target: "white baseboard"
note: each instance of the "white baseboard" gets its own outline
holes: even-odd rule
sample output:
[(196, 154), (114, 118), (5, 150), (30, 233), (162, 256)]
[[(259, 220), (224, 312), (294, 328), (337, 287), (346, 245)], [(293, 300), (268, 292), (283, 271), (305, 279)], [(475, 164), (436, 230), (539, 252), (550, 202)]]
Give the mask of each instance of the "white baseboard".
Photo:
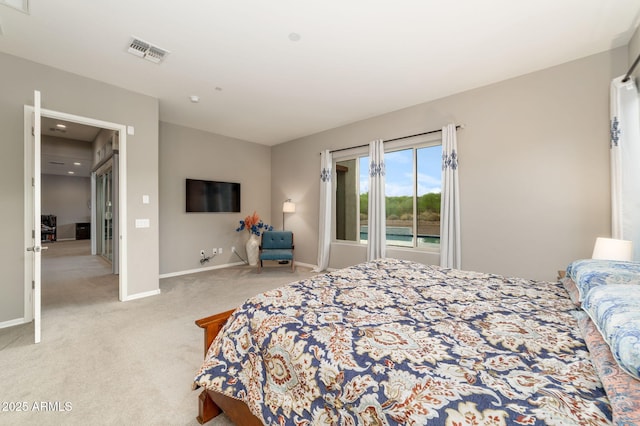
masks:
[(134, 294), (127, 297), (122, 300), (123, 302), (127, 301), (131, 301), (134, 300), (148, 297), (158, 295), (161, 293), (160, 289), (156, 290), (151, 291)]
[(160, 279), (173, 277), (201, 272), (212, 270), (225, 268), (234, 266), (245, 265), (244, 261), (232, 263), (217, 265), (201, 268), (186, 270), (168, 273), (159, 275)]
[(301, 266), (309, 268), (313, 270), (317, 265), (310, 264), (296, 261), (295, 264), (295, 266)]
[[(160, 279), (173, 277), (185, 275), (207, 271), (212, 270), (226, 268), (236, 266), (247, 265), (243, 262), (234, 262), (236, 263), (231, 263), (207, 267), (180, 271), (162, 274), (158, 275)], [(299, 266), (307, 267), (311, 269), (315, 268), (317, 266), (310, 264), (296, 261), (294, 265)]]
[(18, 325), (25, 324), (26, 322), (24, 318), (19, 318), (11, 320), (8, 321), (0, 322), (0, 330), (1, 328), (5, 328), (12, 327)]

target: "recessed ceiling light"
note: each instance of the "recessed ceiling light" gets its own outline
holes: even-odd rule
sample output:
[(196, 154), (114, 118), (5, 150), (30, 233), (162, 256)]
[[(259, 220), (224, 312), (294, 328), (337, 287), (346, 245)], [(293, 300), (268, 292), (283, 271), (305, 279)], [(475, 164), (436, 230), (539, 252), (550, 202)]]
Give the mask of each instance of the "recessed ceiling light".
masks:
[(56, 127), (63, 129), (65, 129), (67, 126), (63, 124), (59, 123), (55, 125), (57, 126)]
[(71, 175), (75, 174), (75, 172), (73, 171), (68, 171), (67, 173)]
[(300, 34), (293, 32), (291, 33), (290, 33), (288, 37), (290, 41), (296, 42), (300, 40), (301, 38)]
[(82, 164), (79, 162), (74, 162), (73, 164), (76, 166), (80, 166)]
[(195, 95), (191, 95), (189, 98), (192, 103), (198, 103), (200, 100), (199, 96)]

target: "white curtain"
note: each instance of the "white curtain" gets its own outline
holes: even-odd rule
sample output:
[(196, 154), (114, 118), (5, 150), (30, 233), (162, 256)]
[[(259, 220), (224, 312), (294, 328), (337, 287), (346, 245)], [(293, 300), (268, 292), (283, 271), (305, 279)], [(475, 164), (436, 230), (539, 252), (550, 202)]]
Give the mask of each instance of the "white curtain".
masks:
[(326, 150), (321, 153), (320, 191), (319, 208), (319, 226), (318, 245), (317, 266), (312, 272), (320, 272), (326, 270), (329, 264), (331, 239), (332, 181), (332, 154), (329, 150)]
[(458, 174), (458, 157), (456, 127), (453, 123), (442, 128), (442, 183), (441, 208), (440, 263), (442, 267), (461, 269), (460, 219), (459, 185)]
[(374, 140), (369, 145), (369, 157), (370, 161), (369, 174), (368, 220), (368, 237), (367, 260), (372, 260), (385, 257), (386, 253), (386, 222), (385, 199), (385, 175), (384, 152), (384, 145), (383, 140)]
[(622, 83), (623, 77), (618, 77), (612, 81), (611, 86), (610, 112), (611, 124), (610, 136), (611, 184), (612, 220), (612, 238), (628, 240), (633, 241), (634, 261), (640, 261), (640, 112), (637, 87), (632, 79)]

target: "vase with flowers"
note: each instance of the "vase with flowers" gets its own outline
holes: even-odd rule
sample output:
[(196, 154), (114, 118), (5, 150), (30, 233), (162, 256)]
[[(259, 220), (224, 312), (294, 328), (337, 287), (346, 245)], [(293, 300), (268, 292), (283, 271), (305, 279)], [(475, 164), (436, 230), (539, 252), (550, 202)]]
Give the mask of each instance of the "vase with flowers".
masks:
[(238, 233), (244, 230), (248, 230), (250, 236), (246, 244), (246, 249), (248, 261), (251, 266), (257, 265), (259, 252), (259, 247), (260, 243), (259, 238), (263, 232), (273, 230), (273, 226), (264, 223), (260, 218), (258, 214), (254, 211), (252, 215), (247, 216), (244, 220), (239, 221), (240, 225), (236, 230)]

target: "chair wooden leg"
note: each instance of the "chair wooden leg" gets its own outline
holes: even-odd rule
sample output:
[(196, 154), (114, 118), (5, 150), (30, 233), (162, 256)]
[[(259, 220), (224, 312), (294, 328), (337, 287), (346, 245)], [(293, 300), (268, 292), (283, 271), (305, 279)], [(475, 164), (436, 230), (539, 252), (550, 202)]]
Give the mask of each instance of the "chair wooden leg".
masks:
[(295, 260), (291, 259), (291, 272), (293, 273), (295, 269), (294, 266), (294, 261)]
[(262, 265), (262, 260), (259, 260), (258, 265), (258, 273), (261, 273)]

